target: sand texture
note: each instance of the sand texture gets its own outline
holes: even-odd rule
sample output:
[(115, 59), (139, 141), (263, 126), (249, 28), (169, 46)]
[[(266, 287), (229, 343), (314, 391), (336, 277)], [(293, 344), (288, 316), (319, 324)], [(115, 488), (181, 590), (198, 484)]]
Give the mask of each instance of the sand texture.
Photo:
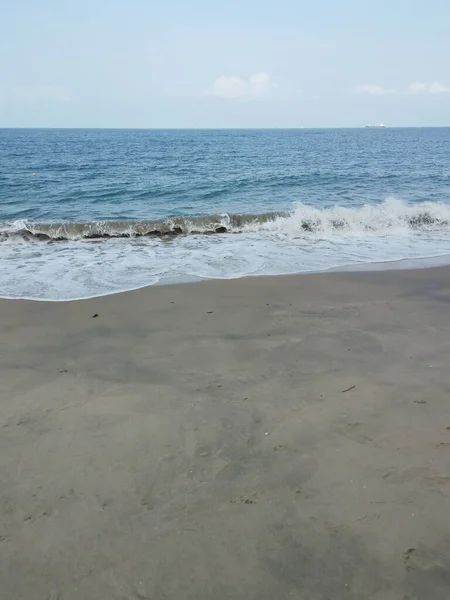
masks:
[(450, 268), (413, 271), (329, 274), (202, 283), (146, 289), (68, 304), (0, 300), (0, 600), (344, 600), (448, 600), (450, 596)]

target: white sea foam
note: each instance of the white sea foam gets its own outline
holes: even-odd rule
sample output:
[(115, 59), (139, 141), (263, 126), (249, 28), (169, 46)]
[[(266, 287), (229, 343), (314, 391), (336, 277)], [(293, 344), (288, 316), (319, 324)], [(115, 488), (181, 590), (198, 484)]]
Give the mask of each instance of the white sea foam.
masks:
[[(381, 204), (351, 208), (335, 207), (318, 209), (298, 203), (287, 215), (242, 216), (221, 215), (215, 218), (185, 219), (186, 229), (170, 238), (153, 235), (135, 238), (136, 225), (128, 224), (131, 238), (83, 239), (82, 234), (70, 241), (52, 242), (48, 228), (24, 222), (3, 225), (3, 241), (0, 245), (0, 267), (2, 275), (1, 297), (17, 297), (47, 300), (64, 300), (101, 295), (163, 282), (200, 278), (236, 278), (251, 275), (267, 275), (308, 272), (406, 259), (414, 260), (450, 254), (450, 205), (432, 202), (410, 205), (395, 199), (389, 199)], [(201, 223), (207, 223), (208, 227), (225, 227), (230, 234), (216, 235), (188, 234), (198, 230)], [(105, 224), (108, 237), (117, 225)], [(46, 242), (35, 236), (42, 231), (46, 232)]]
[(427, 202), (411, 205), (394, 198), (389, 198), (380, 204), (367, 204), (360, 207), (345, 207), (339, 206), (324, 208), (319, 208), (300, 203), (296, 204), (289, 214), (278, 216), (271, 220), (261, 223), (248, 223), (243, 227), (243, 231), (263, 231), (283, 237), (295, 238), (309, 233), (317, 237), (327, 237), (389, 234), (412, 230), (431, 231), (445, 227), (450, 227), (450, 205), (445, 203)]

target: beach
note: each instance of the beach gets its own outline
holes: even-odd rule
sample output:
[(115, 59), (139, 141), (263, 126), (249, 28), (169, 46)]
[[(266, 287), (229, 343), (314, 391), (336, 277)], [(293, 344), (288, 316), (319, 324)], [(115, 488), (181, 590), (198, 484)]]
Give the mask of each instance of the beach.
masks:
[(75, 302), (0, 301), (1, 358), (0, 363), (0, 597), (5, 600), (55, 599), (235, 600), (448, 599), (450, 595), (450, 536), (448, 523), (450, 483), (450, 267), (417, 270), (334, 273), (254, 278), (154, 287)]

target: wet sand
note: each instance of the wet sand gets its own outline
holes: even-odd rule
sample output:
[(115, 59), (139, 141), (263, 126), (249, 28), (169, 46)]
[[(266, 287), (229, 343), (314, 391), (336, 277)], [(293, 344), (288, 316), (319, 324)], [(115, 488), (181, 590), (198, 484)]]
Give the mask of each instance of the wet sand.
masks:
[(410, 271), (313, 275), (200, 283), (147, 289), (67, 304), (0, 300), (0, 599), (231, 600), (449, 599), (450, 591), (450, 268)]

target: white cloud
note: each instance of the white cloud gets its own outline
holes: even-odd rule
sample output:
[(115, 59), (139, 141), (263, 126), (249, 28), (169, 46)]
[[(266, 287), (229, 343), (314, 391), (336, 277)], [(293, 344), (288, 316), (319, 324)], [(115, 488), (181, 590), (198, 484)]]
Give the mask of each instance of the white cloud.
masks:
[(396, 94), (395, 90), (383, 88), (384, 87), (374, 84), (362, 84), (354, 87), (354, 92), (360, 94), (379, 95)]
[(435, 81), (430, 83), (420, 82), (414, 82), (408, 86), (408, 91), (412, 93), (425, 93), (429, 94), (450, 93), (450, 87), (442, 85), (441, 83)]
[[(434, 81), (429, 83), (425, 82), (415, 82), (410, 84), (405, 92), (415, 94), (431, 94), (450, 93), (450, 87), (445, 86), (438, 82)], [(359, 94), (382, 95), (404, 93), (402, 90), (398, 91), (391, 89), (384, 88), (376, 84), (362, 84), (353, 88), (354, 92)]]
[(416, 82), (414, 83), (413, 83), (408, 86), (408, 90), (411, 92), (416, 93), (426, 92), (428, 87), (426, 83)]
[(212, 87), (209, 91), (210, 94), (213, 95), (226, 98), (234, 98), (241, 97), (246, 94), (247, 88), (247, 84), (241, 79), (237, 77), (233, 76), (222, 76), (215, 80)]
[(250, 99), (261, 98), (269, 96), (273, 90), (277, 87), (271, 80), (270, 76), (266, 72), (261, 72), (252, 75), (247, 81), (236, 76), (223, 76), (218, 78), (214, 81), (212, 87), (206, 92), (210, 95), (231, 99)]

